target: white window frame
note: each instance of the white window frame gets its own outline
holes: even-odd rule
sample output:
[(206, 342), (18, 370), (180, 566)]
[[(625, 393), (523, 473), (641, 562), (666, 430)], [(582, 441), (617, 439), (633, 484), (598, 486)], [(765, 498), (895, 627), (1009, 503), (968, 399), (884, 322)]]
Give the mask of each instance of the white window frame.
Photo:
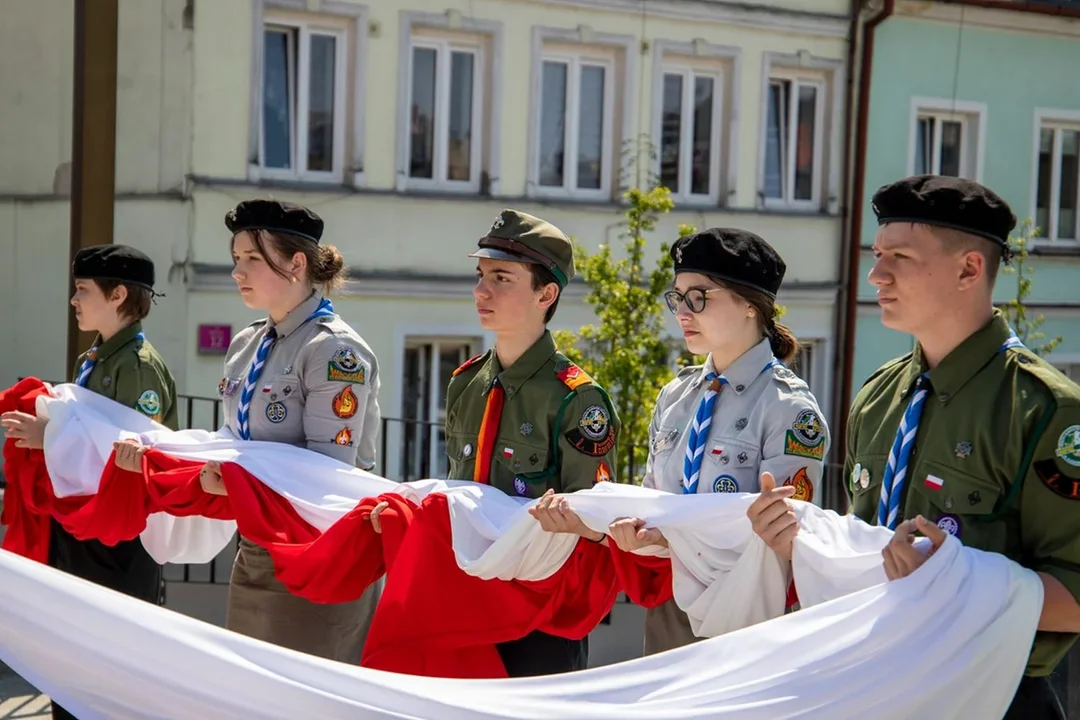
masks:
[[(721, 173), (722, 119), (725, 75), (721, 69), (704, 69), (688, 64), (670, 62), (665, 63), (659, 77), (660, 100), (654, 111), (655, 122), (654, 135), (657, 157), (654, 170), (658, 178), (660, 174), (660, 153), (662, 149), (663, 117), (663, 87), (667, 76), (674, 75), (681, 77), (683, 82), (682, 105), (680, 109), (679, 191), (671, 193), (673, 198), (689, 204), (716, 204), (719, 199)], [(692, 193), (693, 134), (696, 129), (693, 122), (694, 100), (694, 90), (697, 78), (710, 78), (714, 84), (709, 165), (711, 170), (708, 190), (704, 193)]]
[[(485, 352), (494, 346), (494, 338), (492, 334), (480, 330), (475, 326), (457, 326), (405, 325), (395, 329), (395, 367), (397, 419), (405, 418), (405, 357), (407, 348), (411, 345), (420, 345), (440, 342), (451, 343), (471, 342), (475, 344), (477, 353)], [(404, 424), (400, 422), (391, 422), (386, 425), (388, 457), (381, 459), (382, 466), (389, 477), (400, 477), (407, 467), (402, 465), (403, 458), (401, 450), (404, 438)], [(429, 457), (429, 467), (434, 467), (437, 460), (437, 434), (433, 436)], [(435, 411), (432, 417), (439, 418), (446, 408), (438, 408), (437, 394), (433, 392), (430, 409)], [(438, 427), (432, 427), (431, 431), (437, 431)]]
[[(475, 192), (480, 188), (482, 153), (482, 141), (484, 136), (483, 117), (483, 88), (485, 75), (483, 49), (479, 44), (473, 45), (448, 39), (417, 37), (412, 39), (409, 49), (409, 98), (413, 98), (413, 64), (416, 49), (429, 49), (437, 52), (436, 76), (434, 159), (434, 178), (421, 178), (409, 176), (412, 150), (411, 133), (406, 133), (406, 160), (405, 171), (408, 189), (435, 190), (445, 190)], [(449, 158), (449, 126), (451, 78), (451, 55), (455, 52), (467, 52), (473, 54), (472, 103), (472, 138), (470, 144), (470, 180), (448, 180)], [(402, 121), (411, 121), (409, 116)]]
[[(678, 192), (672, 197), (681, 204), (694, 206), (715, 205), (727, 205), (737, 186), (738, 136), (738, 114), (735, 109), (738, 105), (741, 73), (741, 52), (739, 48), (711, 44), (701, 40), (687, 43), (658, 40), (653, 45), (654, 60), (652, 78), (652, 141), (658, 154), (652, 165), (653, 172), (659, 179), (663, 115), (663, 83), (665, 74), (685, 69), (719, 78), (714, 101), (718, 101), (718, 106), (714, 106), (714, 138), (713, 159), (715, 188), (710, 183), (710, 192), (706, 195)], [(681, 177), (679, 187), (687, 187)]]
[(918, 127), (920, 119), (931, 117), (937, 121), (933, 139), (935, 150), (932, 170), (940, 170), (940, 121), (956, 121), (962, 123), (961, 150), (961, 177), (982, 183), (985, 149), (987, 106), (983, 103), (942, 98), (912, 97), (910, 106), (909, 137), (907, 160), (907, 172), (909, 176), (915, 174)]
[(1031, 203), (1030, 217), (1034, 220), (1037, 216), (1039, 172), (1039, 158), (1041, 142), (1041, 130), (1046, 129), (1056, 130), (1052, 148), (1051, 187), (1048, 227), (1042, 228), (1039, 236), (1034, 239), (1036, 245), (1071, 248), (1080, 247), (1080, 198), (1078, 198), (1078, 227), (1076, 231), (1077, 238), (1058, 238), (1058, 217), (1060, 202), (1060, 167), (1061, 163), (1060, 146), (1060, 130), (1080, 130), (1080, 110), (1062, 110), (1046, 108), (1035, 108), (1032, 168)]
[[(253, 59), (250, 80), (250, 100), (248, 181), (272, 180), (339, 184), (344, 183), (359, 187), (364, 184), (363, 157), (365, 70), (368, 7), (343, 0), (323, 0), (316, 15), (309, 13), (306, 0), (255, 0), (253, 15)], [(301, 110), (291, 122), (293, 129), (293, 169), (269, 168), (263, 166), (264, 148), (263, 119), (263, 82), (266, 30), (273, 27), (298, 28), (301, 38), (298, 58), (310, 58), (307, 50), (311, 32), (336, 36), (335, 76), (334, 147), (331, 171), (302, 171), (297, 168), (298, 160), (306, 162), (307, 114)], [(291, 81), (298, 85), (298, 102), (306, 104), (308, 77), (299, 66), (292, 74)], [(297, 64), (306, 69), (309, 59)], [(346, 145), (350, 145), (351, 157), (346, 156)]]
[[(843, 162), (842, 120), (844, 116), (843, 93), (839, 90), (845, 86), (845, 64), (844, 60), (815, 57), (805, 50), (794, 54), (763, 52), (763, 69), (760, 86), (760, 112), (758, 126), (758, 179), (756, 191), (756, 208), (779, 211), (824, 212), (834, 215), (840, 211), (840, 173)], [(816, 108), (814, 161), (815, 165), (812, 200), (786, 201), (780, 198), (765, 198), (767, 126), (770, 84), (775, 80), (792, 80), (819, 84), (819, 101)], [(794, 173), (794, 166), (789, 159), (789, 172)], [(795, 126), (789, 124), (789, 133), (794, 131)], [(794, 152), (794, 147), (789, 140), (790, 152)]]
[[(788, 131), (783, 150), (783, 158), (782, 198), (764, 196), (764, 174), (762, 178), (762, 192), (765, 206), (808, 210), (820, 207), (824, 150), (825, 105), (827, 101), (827, 83), (822, 79), (803, 76), (795, 72), (775, 71), (767, 82), (765, 103), (766, 113), (763, 117), (761, 131), (765, 142), (767, 142), (767, 122), (768, 94), (774, 83), (790, 83), (790, 91), (787, 98)], [(810, 199), (797, 199), (793, 198), (795, 179), (795, 163), (797, 151), (798, 104), (790, 100), (798, 98), (800, 87), (814, 87), (817, 92), (815, 106), (815, 125), (813, 155), (814, 170), (812, 180)]]
[(930, 142), (931, 146), (931, 158), (929, 174), (941, 175), (941, 156), (943, 137), (942, 123), (954, 122), (960, 125), (961, 132), (959, 165), (961, 170), (961, 177), (966, 175), (965, 169), (969, 167), (971, 161), (969, 157), (969, 134), (972, 130), (967, 117), (963, 115), (952, 115), (944, 113), (931, 111), (918, 113), (915, 123), (916, 143), (912, 153), (912, 173), (916, 172), (915, 168), (917, 164), (916, 152), (918, 147), (917, 141), (919, 124), (923, 121), (930, 121), (934, 124)]
[[(625, 78), (635, 78), (635, 38), (630, 36), (595, 33), (587, 26), (581, 26), (576, 30), (533, 28), (532, 105), (530, 109), (530, 143), (527, 196), (538, 198), (552, 198), (610, 202), (619, 176), (627, 169), (632, 160), (622, 153), (616, 139), (630, 138), (632, 109), (636, 106), (636, 82), (625, 82)], [(577, 188), (577, 147), (580, 70), (582, 65), (604, 66), (605, 70), (604, 115), (602, 138), (604, 156), (601, 169), (600, 189)], [(543, 104), (542, 89), (543, 67), (545, 62), (569, 63), (564, 144), (567, 159), (562, 187), (540, 185), (540, 152)], [(621, 116), (621, 125), (616, 128), (615, 115)]]
[[(397, 110), (396, 178), (395, 189), (399, 192), (475, 193), (485, 190), (483, 176), (487, 175), (487, 195), (500, 196), (500, 153), (503, 32), (503, 23), (465, 17), (453, 10), (443, 14), (404, 11), (400, 14)], [(472, 177), (468, 183), (461, 181), (440, 182), (430, 179), (409, 177), (411, 144), (410, 127), (411, 110), (413, 47), (446, 42), (456, 49), (468, 49), (478, 53), (474, 71), (474, 122), (474, 139), (470, 161)], [(446, 83), (448, 97), (450, 83)], [(445, 177), (445, 162), (442, 171)]]

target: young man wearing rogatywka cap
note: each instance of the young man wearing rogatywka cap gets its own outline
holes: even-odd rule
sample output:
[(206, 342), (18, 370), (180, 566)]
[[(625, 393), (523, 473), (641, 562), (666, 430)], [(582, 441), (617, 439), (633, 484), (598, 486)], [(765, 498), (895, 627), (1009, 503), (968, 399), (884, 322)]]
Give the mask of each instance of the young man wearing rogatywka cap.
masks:
[[(604, 533), (590, 531), (555, 493), (570, 493), (602, 481), (614, 481), (619, 420), (605, 390), (557, 350), (547, 324), (553, 316), (561, 294), (574, 274), (573, 248), (567, 236), (554, 225), (531, 215), (509, 209), (502, 211), (470, 257), (477, 258), (477, 283), (473, 292), (482, 327), (496, 334), (495, 349), (470, 359), (454, 372), (447, 393), (446, 447), (450, 479), (466, 479), (492, 485), (511, 496), (541, 499), (532, 512), (546, 531), (579, 534), (585, 542), (606, 542)], [(537, 631), (517, 640), (497, 646), (509, 677), (541, 675), (584, 669), (588, 662), (588, 640), (569, 640)], [(378, 528), (378, 507), (372, 522)]]
[[(155, 267), (150, 258), (136, 249), (122, 245), (105, 245), (81, 249), (76, 255), (72, 270), (76, 290), (71, 300), (80, 330), (98, 333), (92, 347), (78, 358), (72, 382), (135, 409), (174, 430), (178, 429), (175, 381), (160, 355), (145, 338), (140, 321), (148, 315), (154, 295)], [(49, 565), (76, 576), (155, 604), (161, 601), (161, 566), (147, 553), (138, 537), (109, 546), (95, 540), (78, 540), (53, 521), (49, 547)], [(3, 415), (2, 422), (9, 438), (15, 438), (19, 447), (42, 448), (46, 420), (15, 412)], [(53, 703), (53, 718), (73, 718), (70, 713)]]
[[(992, 301), (994, 281), (1016, 219), (1005, 200), (976, 182), (952, 177), (916, 176), (879, 188), (872, 201), (880, 226), (874, 245), (875, 263), (868, 278), (875, 287), (885, 326), (915, 336), (915, 351), (883, 366), (868, 379), (852, 404), (848, 426), (846, 469), (853, 513), (867, 522), (895, 528), (895, 537), (883, 552), (886, 574), (893, 580), (914, 572), (926, 559), (909, 544), (915, 530), (929, 536), (937, 548), (950, 533), (970, 547), (1003, 554), (1039, 574), (1045, 590), (1044, 605), (1025, 673), (1006, 717), (1027, 720), (1066, 717), (1047, 678), (1080, 634), (1080, 434), (1080, 388), (1019, 342)], [(790, 557), (791, 540), (773, 550)]]

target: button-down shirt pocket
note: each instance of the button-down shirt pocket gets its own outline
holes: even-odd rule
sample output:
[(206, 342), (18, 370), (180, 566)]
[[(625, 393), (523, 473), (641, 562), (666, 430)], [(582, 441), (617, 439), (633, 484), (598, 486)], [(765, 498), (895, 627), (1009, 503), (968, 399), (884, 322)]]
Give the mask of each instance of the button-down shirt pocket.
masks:
[(908, 499), (909, 517), (921, 512), (929, 520), (967, 544), (991, 552), (1006, 553), (1011, 549), (1006, 547), (1008, 535), (1005, 518), (989, 520), (1002, 496), (1003, 488), (991, 479), (970, 474), (939, 462), (924, 462), (919, 465), (919, 474), (910, 478), (911, 485)]
[(449, 462), (448, 479), (459, 480), (472, 480), (473, 476), (478, 436), (474, 433), (457, 432), (449, 434), (446, 438), (445, 451)]
[[(668, 425), (662, 425), (656, 431), (651, 440), (649, 450), (648, 467), (652, 477), (651, 487), (670, 492), (680, 492), (682, 472), (682, 459), (685, 449), (684, 445), (679, 441), (683, 439), (681, 428)], [(644, 485), (649, 488), (648, 477)]]
[(300, 382), (297, 376), (282, 375), (269, 380), (264, 378), (256, 389), (255, 395), (252, 401), (250, 423), (252, 439), (285, 443), (303, 446), (306, 442), (303, 418), (303, 401), (300, 390)]
[(708, 441), (705, 447), (698, 488), (698, 493), (741, 492), (758, 492), (760, 488), (759, 471), (761, 450), (756, 445), (732, 438), (719, 437)]
[[(495, 465), (498, 464), (498, 487), (508, 494), (524, 497), (539, 498), (554, 481), (568, 484), (569, 478), (562, 478), (557, 474), (530, 482), (527, 476), (533, 473), (540, 473), (548, 467), (550, 461), (548, 448), (542, 444), (520, 438), (509, 440), (499, 437), (496, 442), (493, 455), (493, 475), (495, 475)], [(561, 487), (556, 487), (556, 491), (560, 491)]]

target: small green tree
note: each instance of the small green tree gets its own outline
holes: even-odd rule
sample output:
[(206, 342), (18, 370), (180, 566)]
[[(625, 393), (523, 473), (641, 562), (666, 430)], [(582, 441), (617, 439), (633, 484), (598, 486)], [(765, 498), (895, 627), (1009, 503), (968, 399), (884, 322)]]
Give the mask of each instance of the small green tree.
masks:
[(1010, 324), (1025, 345), (1039, 356), (1047, 356), (1063, 339), (1060, 335), (1047, 341), (1045, 333), (1039, 330), (1045, 320), (1043, 314), (1038, 314), (1034, 317), (1029, 317), (1026, 302), (1032, 291), (1034, 269), (1028, 262), (1030, 240), (1038, 235), (1038, 231), (1031, 219), (1027, 217), (1009, 239), (1014, 254), (1012, 265), (1003, 267), (1003, 273), (1017, 275), (1017, 285), (1016, 296), (1005, 304), (1002, 309)]
[(634, 187), (623, 194), (629, 205), (625, 213), (626, 222), (622, 257), (617, 258), (609, 244), (603, 244), (595, 254), (589, 254), (575, 240), (575, 262), (589, 290), (585, 300), (594, 310), (597, 322), (574, 331), (558, 331), (553, 334), (561, 349), (607, 389), (621, 421), (616, 477), (619, 482), (639, 482), (648, 454), (648, 430), (657, 394), (673, 375), (670, 365), (674, 342), (664, 334), (664, 308), (662, 296), (671, 284), (673, 272), (668, 243), (661, 243), (655, 268), (645, 269), (646, 234), (653, 231), (658, 217), (671, 211), (675, 205), (667, 188), (655, 184), (649, 191)]

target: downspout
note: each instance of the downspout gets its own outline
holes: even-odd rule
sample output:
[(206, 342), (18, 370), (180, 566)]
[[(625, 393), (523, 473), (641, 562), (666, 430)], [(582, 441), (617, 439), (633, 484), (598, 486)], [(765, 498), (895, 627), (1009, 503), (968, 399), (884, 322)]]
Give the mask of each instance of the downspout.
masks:
[[(846, 163), (845, 170), (853, 173), (850, 183), (845, 182), (849, 208), (847, 217), (843, 320), (843, 340), (839, 401), (833, 409), (834, 422), (833, 445), (838, 450), (834, 457), (844, 458), (846, 454), (847, 417), (852, 395), (854, 351), (855, 347), (861, 248), (861, 227), (863, 215), (868, 120), (875, 31), (876, 27), (893, 14), (896, 0), (885, 0), (882, 9), (864, 24), (860, 52), (858, 96), (854, 119), (855, 129), (854, 157), (852, 163)], [(849, 62), (854, 60), (855, 48), (861, 2), (853, 0), (851, 44)], [(848, 95), (849, 109), (852, 98)]]

